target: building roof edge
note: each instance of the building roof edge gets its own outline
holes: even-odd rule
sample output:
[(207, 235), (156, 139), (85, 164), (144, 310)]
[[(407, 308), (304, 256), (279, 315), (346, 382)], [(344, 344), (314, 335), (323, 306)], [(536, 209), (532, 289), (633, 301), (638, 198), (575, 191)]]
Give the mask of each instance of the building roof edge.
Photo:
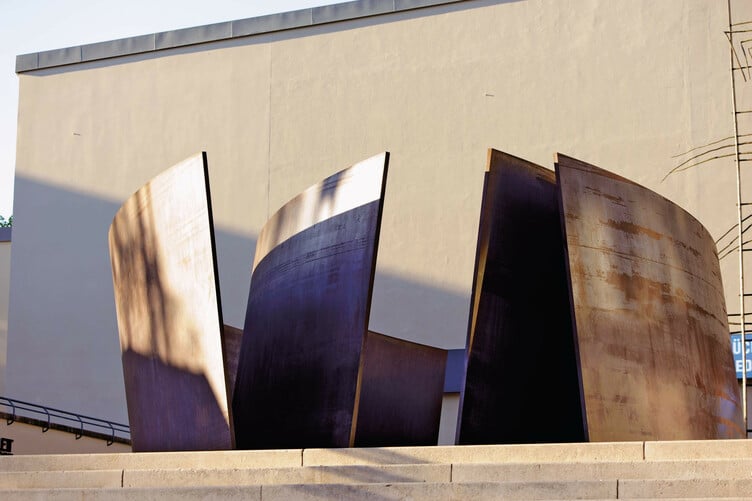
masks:
[(465, 0), (357, 0), (347, 2), (280, 13), (175, 30), (77, 46), (19, 55), (16, 58), (16, 73), (22, 73), (41, 69), (157, 51), (167, 49), (263, 34), (395, 13), (429, 7), (469, 1)]

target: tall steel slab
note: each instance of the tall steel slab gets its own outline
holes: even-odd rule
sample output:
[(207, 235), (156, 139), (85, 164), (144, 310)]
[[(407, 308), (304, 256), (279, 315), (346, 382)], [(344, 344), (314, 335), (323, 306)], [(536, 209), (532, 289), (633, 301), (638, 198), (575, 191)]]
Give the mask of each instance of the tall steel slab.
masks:
[(495, 150), (489, 150), (481, 210), (473, 292), (468, 336), (466, 381), (461, 396), (457, 443), (464, 444), (552, 442), (582, 441), (584, 433), (570, 313), (570, 306), (554, 172), (526, 161)]
[(176, 165), (154, 178), (126, 200), (115, 216), (109, 231), (109, 243), (129, 419), (134, 451), (160, 451), (230, 449), (233, 443), (223, 358), (222, 324), (216, 268), (206, 155), (198, 154)]
[(743, 438), (739, 390), (733, 368), (724, 298), (715, 244), (710, 234), (695, 218), (673, 203), (641, 186), (594, 166), (559, 154), (556, 167), (566, 245), (581, 382), (588, 437), (590, 441)]
[(263, 227), (257, 243), (233, 403), (238, 448), (345, 447), (352, 445), (355, 422), (354, 410), (358, 393), (361, 352), (368, 325), (370, 302), (389, 154), (384, 153), (354, 165), (309, 188), (280, 208)]

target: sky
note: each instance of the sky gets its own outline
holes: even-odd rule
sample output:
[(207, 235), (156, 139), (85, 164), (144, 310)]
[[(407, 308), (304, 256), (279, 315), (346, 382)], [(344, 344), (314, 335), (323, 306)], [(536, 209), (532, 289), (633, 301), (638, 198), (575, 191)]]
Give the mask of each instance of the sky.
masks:
[(15, 60), (17, 55), (67, 47), (220, 22), (337, 3), (343, 0), (195, 0), (0, 0), (0, 214), (7, 219), (13, 212), (13, 175), (15, 167), (16, 132), (18, 104), (18, 78), (15, 72)]

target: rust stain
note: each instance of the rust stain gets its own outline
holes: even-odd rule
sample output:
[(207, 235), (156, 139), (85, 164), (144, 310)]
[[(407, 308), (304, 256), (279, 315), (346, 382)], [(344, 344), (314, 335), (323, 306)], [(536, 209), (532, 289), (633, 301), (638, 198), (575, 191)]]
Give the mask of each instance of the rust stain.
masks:
[(626, 202), (621, 197), (602, 192), (602, 191), (597, 188), (590, 186), (585, 186), (584, 190), (600, 198), (604, 198), (610, 201), (619, 206), (626, 207)]
[(692, 254), (697, 258), (702, 259), (702, 257), (701, 253), (694, 248), (689, 246), (683, 242), (679, 241), (675, 239), (671, 239), (673, 243), (681, 247)]
[(648, 279), (638, 274), (609, 271), (604, 278), (605, 282), (624, 293), (628, 301), (638, 301), (642, 303), (652, 303), (659, 299), (662, 303), (671, 302), (672, 298), (670, 284)]
[(635, 235), (643, 235), (656, 240), (660, 240), (664, 237), (662, 234), (648, 228), (626, 221), (617, 221), (610, 219), (607, 221), (599, 221), (603, 224), (623, 232), (629, 233)]

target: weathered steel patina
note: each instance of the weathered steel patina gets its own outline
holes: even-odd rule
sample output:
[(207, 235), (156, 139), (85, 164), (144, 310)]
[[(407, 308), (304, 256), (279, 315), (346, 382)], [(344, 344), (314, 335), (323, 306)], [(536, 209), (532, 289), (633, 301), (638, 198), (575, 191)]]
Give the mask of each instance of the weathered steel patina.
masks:
[(594, 441), (743, 438), (739, 389), (733, 368), (723, 290), (714, 239), (694, 217), (672, 202), (631, 181), (584, 162), (559, 154), (555, 165), (560, 195), (579, 364), (588, 439)]

